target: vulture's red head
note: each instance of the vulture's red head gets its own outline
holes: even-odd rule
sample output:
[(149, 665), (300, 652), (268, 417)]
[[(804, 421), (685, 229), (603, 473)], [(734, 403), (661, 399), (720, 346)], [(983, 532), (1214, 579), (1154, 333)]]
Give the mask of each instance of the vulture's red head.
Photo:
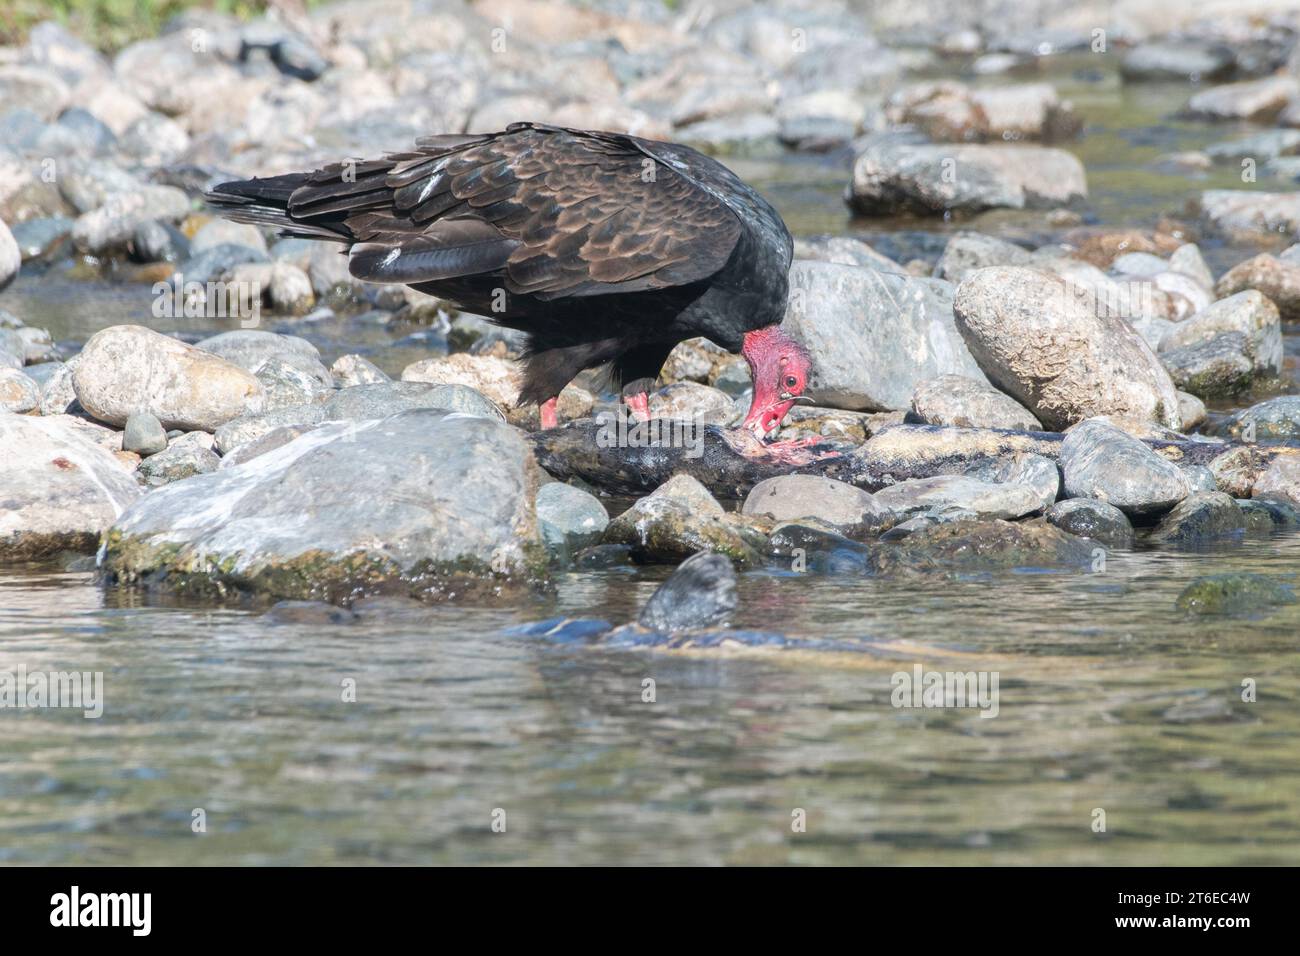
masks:
[(778, 427), (793, 404), (800, 399), (807, 384), (811, 363), (807, 351), (774, 324), (746, 333), (741, 353), (750, 365), (753, 388), (752, 404), (741, 427), (751, 429), (761, 440)]

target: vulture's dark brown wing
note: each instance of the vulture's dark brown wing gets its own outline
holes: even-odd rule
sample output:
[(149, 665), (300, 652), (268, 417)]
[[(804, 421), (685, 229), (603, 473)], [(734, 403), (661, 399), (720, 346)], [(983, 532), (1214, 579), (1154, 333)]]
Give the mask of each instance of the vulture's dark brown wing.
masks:
[(354, 276), (375, 281), (417, 283), (462, 276), (501, 273), (506, 290), (546, 299), (665, 288), (705, 279), (724, 266), (740, 235), (740, 219), (723, 201), (625, 136), (516, 124), (502, 133), (484, 136), (435, 136), (419, 140), (416, 150), (365, 165), (337, 164), (313, 173), (287, 197), (287, 216), (311, 235), (329, 231), (355, 242), (349, 263)]

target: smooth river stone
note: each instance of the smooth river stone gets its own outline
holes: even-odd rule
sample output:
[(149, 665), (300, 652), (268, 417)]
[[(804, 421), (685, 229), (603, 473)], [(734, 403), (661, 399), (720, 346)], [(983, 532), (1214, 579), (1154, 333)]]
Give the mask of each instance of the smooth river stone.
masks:
[(90, 337), (72, 370), (72, 383), (78, 402), (96, 419), (121, 428), (133, 413), (146, 411), (156, 416), (166, 429), (214, 431), (219, 426), (247, 412), (259, 411), (263, 396), (262, 386), (251, 373), (217, 356), (141, 326), (126, 325), (107, 328)]

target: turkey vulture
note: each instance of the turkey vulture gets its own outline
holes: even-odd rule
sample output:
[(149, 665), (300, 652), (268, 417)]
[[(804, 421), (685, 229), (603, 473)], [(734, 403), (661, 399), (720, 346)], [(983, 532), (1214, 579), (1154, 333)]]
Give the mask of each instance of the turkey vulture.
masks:
[(223, 183), (206, 194), (208, 202), (233, 220), (277, 226), (284, 235), (338, 241), (348, 245), (350, 273), (361, 280), (407, 284), (529, 336), (520, 404), (539, 403), (543, 428), (556, 426), (556, 396), (582, 370), (607, 364), (634, 414), (647, 416), (647, 395), (674, 345), (697, 335), (744, 356), (752, 373), (753, 399), (743, 425), (762, 438), (777, 427), (804, 390), (811, 362), (804, 350), (782, 332), (793, 240), (776, 210), (727, 168), (689, 147), (613, 133), (516, 122), (500, 133), (424, 136), (413, 150), (373, 160), (336, 163), (314, 171)]

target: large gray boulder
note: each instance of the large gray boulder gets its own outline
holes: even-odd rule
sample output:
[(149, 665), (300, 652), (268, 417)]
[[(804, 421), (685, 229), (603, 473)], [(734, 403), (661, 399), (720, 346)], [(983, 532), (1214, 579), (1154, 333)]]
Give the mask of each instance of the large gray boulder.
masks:
[(796, 261), (790, 271), (790, 297), (783, 329), (807, 348), (812, 357), (812, 371), (806, 392), (817, 404), (852, 410), (907, 409), (917, 383), (943, 374), (959, 374), (979, 380), (984, 378), (953, 323), (952, 286), (946, 282), (817, 261)]
[(148, 412), (156, 416), (165, 428), (210, 431), (246, 412), (260, 411), (263, 393), (261, 385), (253, 374), (217, 356), (141, 326), (125, 325), (106, 328), (92, 336), (78, 356), (72, 372), (72, 383), (78, 402), (96, 419), (121, 428), (135, 412)]
[(992, 383), (1027, 407), (1048, 429), (1061, 430), (1098, 413), (1157, 423), (1177, 430), (1181, 424), (1177, 393), (1170, 376), (1150, 347), (1126, 321), (1057, 276), (1021, 267), (996, 267), (974, 271), (957, 289), (953, 306), (957, 326), (983, 372)]
[(0, 477), (0, 558), (41, 558), (65, 550), (94, 553), (101, 534), (142, 492), (127, 467), (105, 448), (86, 436), (86, 429), (73, 422), (70, 416), (33, 416), (0, 414)]
[(529, 449), (519, 431), (499, 422), (419, 408), (384, 419), (358, 423), (329, 423), (244, 464), (183, 480), (156, 490), (127, 510), (108, 532), (101, 563), (106, 572), (126, 584), (147, 578), (175, 589), (210, 595), (239, 591), (288, 598), (345, 601), (365, 592), (392, 591), (439, 600), (480, 588), (486, 593), (507, 582), (529, 582), (544, 573), (545, 558), (533, 506), (538, 477)]
[(992, 208), (1049, 208), (1085, 198), (1088, 191), (1083, 166), (1075, 156), (1063, 150), (1040, 146), (920, 144), (889, 137), (868, 146), (856, 159), (846, 199), (855, 212), (867, 215), (889, 214), (904, 211), (924, 213), (977, 212)]

